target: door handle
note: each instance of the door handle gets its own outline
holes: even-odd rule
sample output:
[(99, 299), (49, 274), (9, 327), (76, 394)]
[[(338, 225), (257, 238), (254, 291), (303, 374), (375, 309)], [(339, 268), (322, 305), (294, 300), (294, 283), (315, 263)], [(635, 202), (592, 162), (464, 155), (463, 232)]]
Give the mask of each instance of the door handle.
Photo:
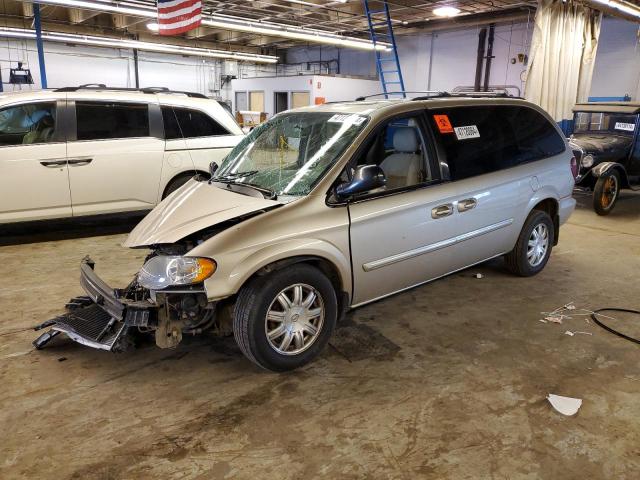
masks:
[(467, 198), (469, 199), (465, 199), (458, 202), (458, 211), (460, 212), (464, 212), (472, 209), (476, 207), (478, 201), (474, 198)]
[(40, 164), (48, 168), (55, 168), (63, 166), (67, 164), (67, 160), (65, 159), (57, 159), (53, 160), (48, 160), (40, 161)]
[(77, 158), (73, 159), (69, 159), (67, 164), (74, 166), (82, 166), (87, 165), (91, 163), (93, 159), (91, 158)]
[(452, 215), (454, 210), (452, 204), (444, 204), (446, 205), (441, 205), (436, 207), (431, 210), (431, 214), (432, 218), (436, 219), (446, 217)]

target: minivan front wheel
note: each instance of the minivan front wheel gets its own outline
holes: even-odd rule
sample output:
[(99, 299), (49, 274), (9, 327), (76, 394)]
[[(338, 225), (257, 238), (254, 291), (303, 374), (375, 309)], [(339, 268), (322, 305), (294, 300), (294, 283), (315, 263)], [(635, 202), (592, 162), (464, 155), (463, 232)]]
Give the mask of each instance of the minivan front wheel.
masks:
[(554, 224), (548, 213), (540, 210), (533, 210), (527, 219), (519, 236), (518, 240), (514, 249), (505, 256), (507, 268), (513, 273), (520, 276), (531, 276), (540, 272), (545, 266), (550, 256), (555, 237), (555, 231)]
[(336, 293), (330, 281), (321, 271), (310, 265), (301, 263), (290, 266), (263, 276), (257, 276), (239, 292), (234, 311), (233, 328), (236, 341), (244, 355), (250, 360), (263, 368), (274, 371), (283, 371), (295, 369), (313, 360), (326, 345), (334, 329), (337, 318), (337, 300)]
[(620, 189), (620, 175), (618, 171), (613, 170), (598, 178), (593, 193), (594, 208), (597, 214), (603, 216), (609, 214), (613, 208), (618, 198)]

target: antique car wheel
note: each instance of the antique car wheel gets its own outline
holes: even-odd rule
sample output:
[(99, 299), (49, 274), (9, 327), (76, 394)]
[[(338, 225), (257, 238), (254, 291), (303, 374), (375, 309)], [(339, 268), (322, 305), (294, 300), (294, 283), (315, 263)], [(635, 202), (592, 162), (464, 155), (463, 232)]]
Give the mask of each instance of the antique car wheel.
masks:
[(540, 272), (545, 266), (550, 256), (555, 237), (555, 231), (553, 222), (548, 213), (540, 210), (533, 210), (527, 219), (524, 225), (514, 249), (505, 256), (507, 268), (513, 273), (520, 276), (531, 276)]
[(618, 198), (620, 189), (620, 173), (616, 170), (612, 170), (599, 178), (595, 186), (593, 195), (594, 207), (597, 214), (602, 215), (608, 215), (613, 208)]
[(292, 370), (306, 364), (317, 356), (329, 340), (337, 319), (337, 299), (335, 290), (329, 279), (319, 270), (310, 265), (301, 263), (287, 267), (264, 276), (257, 276), (240, 290), (234, 310), (233, 327), (235, 339), (242, 351), (249, 360), (266, 369), (276, 371)]

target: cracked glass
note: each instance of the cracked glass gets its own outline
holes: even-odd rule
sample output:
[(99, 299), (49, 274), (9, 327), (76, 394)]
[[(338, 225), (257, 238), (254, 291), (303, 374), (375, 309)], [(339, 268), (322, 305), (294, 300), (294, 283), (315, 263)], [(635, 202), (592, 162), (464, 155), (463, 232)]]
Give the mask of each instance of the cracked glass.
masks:
[(235, 147), (225, 159), (214, 177), (214, 181), (230, 181), (241, 184), (247, 184), (271, 191), (276, 195), (302, 196), (308, 194), (317, 182), (340, 157), (366, 125), (368, 117), (356, 114), (341, 114), (322, 112), (283, 113), (256, 128)]

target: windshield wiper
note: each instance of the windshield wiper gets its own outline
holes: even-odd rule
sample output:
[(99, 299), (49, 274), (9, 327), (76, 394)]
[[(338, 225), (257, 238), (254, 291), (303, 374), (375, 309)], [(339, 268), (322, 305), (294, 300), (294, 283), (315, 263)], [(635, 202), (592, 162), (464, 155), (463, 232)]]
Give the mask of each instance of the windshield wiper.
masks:
[(256, 170), (250, 170), (252, 171), (238, 172), (233, 172), (226, 174), (222, 176), (212, 178), (213, 181), (219, 181), (224, 182), (232, 180), (239, 178), (243, 178), (255, 175), (260, 171)]
[(219, 182), (228, 185), (240, 185), (249, 187), (258, 191), (263, 194), (264, 197), (268, 199), (276, 199), (277, 197), (275, 191), (263, 187), (259, 185), (243, 181), (238, 181), (237, 179), (249, 177), (258, 173), (258, 169), (253, 171), (237, 172), (219, 177), (215, 177), (211, 178), (210, 182)]

